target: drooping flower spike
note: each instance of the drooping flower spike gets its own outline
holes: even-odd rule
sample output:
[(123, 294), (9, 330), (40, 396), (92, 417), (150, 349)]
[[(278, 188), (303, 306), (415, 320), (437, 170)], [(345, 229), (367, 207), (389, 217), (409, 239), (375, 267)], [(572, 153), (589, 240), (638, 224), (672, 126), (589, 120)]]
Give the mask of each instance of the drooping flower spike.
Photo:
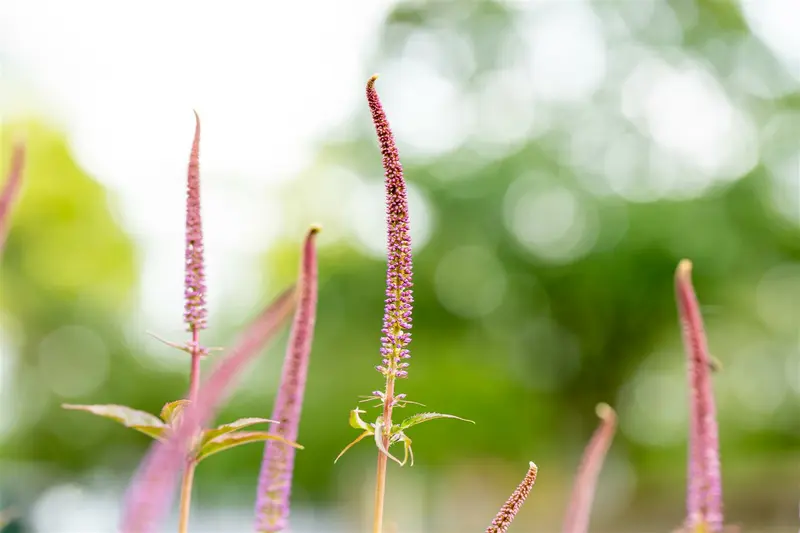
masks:
[[(301, 261), (298, 289), (298, 303), (283, 366), (279, 389), (271, 418), (280, 422), (270, 426), (270, 432), (291, 441), (297, 440), (300, 419), (316, 317), (318, 285), (318, 269), (314, 238), (321, 229), (314, 225), (307, 234)], [(275, 533), (283, 531), (288, 527), (292, 483), (295, 455), (294, 447), (279, 441), (268, 441), (265, 446), (259, 479), (256, 506), (256, 532), (261, 533)]]
[(716, 410), (711, 381), (712, 360), (709, 355), (706, 337), (699, 305), (691, 280), (692, 262), (683, 259), (678, 266), (675, 277), (676, 297), (687, 360), (688, 379), (690, 394), (690, 423), (686, 531), (693, 533), (717, 533), (723, 531), (723, 511), (718, 432)]
[(11, 209), (20, 188), (25, 160), (25, 145), (18, 141), (13, 146), (8, 174), (0, 192), (0, 252), (2, 252), (10, 225), (9, 221)]
[(602, 403), (597, 406), (597, 414), (601, 421), (585, 450), (577, 473), (563, 526), (563, 533), (587, 533), (596, 486), (599, 474), (615, 433), (617, 419), (615, 411), (607, 404)]
[(193, 332), (205, 328), (207, 315), (206, 302), (206, 292), (204, 262), (204, 251), (200, 194), (199, 155), (200, 129), (200, 122), (199, 117), (195, 111), (195, 132), (190, 155), (187, 184), (185, 269), (185, 301), (184, 318), (189, 330)]
[(535, 483), (538, 471), (537, 465), (530, 461), (528, 471), (525, 477), (501, 508), (493, 520), (491, 525), (486, 529), (486, 533), (506, 533), (510, 525), (513, 521), (529, 494)]
[(200, 432), (210, 421), (230, 390), (233, 383), (268, 341), (272, 339), (286, 319), (290, 316), (295, 304), (295, 287), (285, 291), (269, 306), (260, 315), (248, 328), (234, 349), (220, 361), (209, 377), (201, 386), (197, 402), (186, 405), (176, 426), (166, 440), (155, 443), (143, 461), (129, 489), (124, 506), (120, 529), (121, 533), (152, 533), (171, 505), (179, 473), (184, 468), (188, 454)]

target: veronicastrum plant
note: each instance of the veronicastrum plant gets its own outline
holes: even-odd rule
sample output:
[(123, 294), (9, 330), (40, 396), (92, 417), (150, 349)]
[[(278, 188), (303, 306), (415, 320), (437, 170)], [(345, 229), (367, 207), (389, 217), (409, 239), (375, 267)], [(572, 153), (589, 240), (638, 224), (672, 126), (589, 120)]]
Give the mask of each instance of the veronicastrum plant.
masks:
[[(167, 341), (163, 342), (188, 354), (190, 358), (189, 390), (184, 398), (166, 403), (158, 416), (123, 405), (84, 405), (64, 404), (63, 408), (83, 411), (113, 420), (159, 441), (168, 442), (176, 433), (187, 407), (197, 405), (201, 388), (201, 360), (209, 354), (209, 349), (201, 344), (200, 333), (207, 325), (206, 292), (203, 234), (200, 195), (200, 171), (199, 167), (200, 121), (195, 112), (195, 132), (189, 158), (187, 186), (185, 241), (184, 321), (191, 336), (183, 345)], [(208, 429), (203, 425), (191, 438), (191, 449), (182, 462), (182, 474), (179, 519), (179, 532), (184, 533), (188, 531), (191, 497), (195, 468), (202, 461), (212, 455), (246, 443), (269, 441), (277, 441), (282, 446), (292, 449), (300, 446), (272, 428), (268, 431), (254, 431), (245, 429), (258, 424), (277, 424), (279, 421), (263, 418), (244, 418)]]
[[(190, 156), (187, 185), (184, 320), (191, 337), (184, 343), (163, 342), (190, 355), (189, 391), (184, 398), (166, 403), (158, 416), (122, 405), (64, 405), (68, 409), (84, 411), (113, 420), (156, 440), (141, 464), (126, 494), (120, 525), (120, 533), (153, 533), (170, 508), (174, 493), (180, 485), (179, 533), (187, 533), (194, 469), (207, 456), (250, 442), (266, 442), (256, 492), (254, 532), (273, 533), (288, 531), (292, 481), (299, 426), (314, 329), (318, 290), (315, 240), (320, 228), (311, 225), (303, 244), (297, 285), (284, 291), (249, 324), (232, 350), (219, 359), (205, 380), (201, 380), (200, 361), (210, 353), (199, 341), (207, 319), (199, 171), (200, 122), (198, 116)], [(382, 156), (385, 178), (387, 230), (387, 258), (386, 295), (380, 351), (383, 359), (376, 368), (383, 377), (385, 386), (360, 401), (374, 403), (379, 412), (372, 422), (363, 420), (364, 410), (357, 408), (350, 412), (350, 425), (361, 433), (343, 449), (336, 461), (357, 442), (371, 436), (378, 452), (372, 533), (382, 533), (387, 467), (390, 459), (401, 466), (414, 463), (409, 428), (433, 419), (468, 420), (456, 416), (425, 411), (395, 422), (394, 411), (415, 403), (396, 391), (398, 382), (408, 376), (412, 301), (412, 257), (407, 189), (396, 145), (375, 87), (376, 75), (367, 82), (366, 94)], [(734, 533), (739, 528), (723, 524), (718, 428), (710, 374), (720, 366), (709, 354), (700, 309), (691, 280), (691, 262), (682, 260), (675, 274), (676, 295), (686, 354), (690, 404), (687, 505), (686, 521), (676, 533)], [(208, 425), (244, 370), (295, 312), (272, 418), (245, 418), (209, 429)], [(561, 530), (565, 533), (587, 533), (599, 474), (618, 425), (615, 411), (604, 403), (596, 407), (601, 422), (583, 453)], [(506, 533), (537, 481), (538, 468), (532, 461), (523, 479), (485, 530), (489, 533)], [(0, 253), (5, 242), (11, 205), (20, 187), (25, 147), (19, 143), (14, 147), (9, 174), (0, 193)], [(243, 431), (260, 422), (269, 424), (269, 431)], [(403, 445), (403, 460), (389, 451), (396, 443)], [(0, 526), (9, 513), (0, 510)]]

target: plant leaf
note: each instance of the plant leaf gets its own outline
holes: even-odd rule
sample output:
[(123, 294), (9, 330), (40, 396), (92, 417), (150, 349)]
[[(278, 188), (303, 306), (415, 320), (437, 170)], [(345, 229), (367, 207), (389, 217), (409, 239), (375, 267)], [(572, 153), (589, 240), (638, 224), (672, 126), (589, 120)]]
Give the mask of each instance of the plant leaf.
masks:
[(164, 405), (160, 413), (160, 416), (163, 421), (168, 424), (172, 424), (174, 421), (180, 414), (186, 406), (190, 403), (189, 400), (182, 399), (176, 401), (170, 402)]
[(335, 463), (353, 446), (359, 442), (366, 437), (370, 436), (374, 433), (370, 430), (363, 433), (345, 447), (336, 458), (333, 463)]
[(404, 430), (420, 423), (436, 419), (454, 419), (472, 423), (474, 424), (474, 421), (462, 418), (457, 416), (445, 414), (429, 412), (427, 413), (421, 413), (408, 417), (399, 424), (400, 429)]
[(402, 462), (390, 453), (383, 443), (383, 420), (380, 418), (376, 421), (374, 435), (376, 444), (380, 452), (384, 454), (391, 459), (397, 463), (401, 466), (403, 466)]
[(279, 423), (276, 421), (263, 418), (242, 418), (229, 423), (220, 425), (216, 428), (204, 431), (201, 447), (222, 435), (257, 424), (264, 423)]
[(70, 410), (76, 410), (88, 412), (92, 414), (113, 420), (127, 427), (134, 429), (151, 437), (160, 440), (168, 426), (157, 417), (147, 412), (134, 409), (126, 406), (113, 404), (103, 405), (88, 405), (62, 404), (62, 408)]
[(414, 459), (412, 447), (412, 440), (408, 436), (401, 432), (398, 433), (398, 434), (404, 445), (404, 454), (403, 465), (407, 462), (410, 456), (410, 466), (413, 466), (414, 462)]
[(271, 440), (276, 440), (298, 449), (304, 449), (301, 445), (287, 440), (282, 437), (263, 431), (257, 431), (253, 432), (229, 432), (221, 434), (209, 441), (204, 443), (197, 454), (196, 459), (198, 462), (216, 453), (244, 444), (255, 442), (261, 442)]
[(372, 426), (361, 419), (359, 415), (366, 412), (358, 408), (350, 411), (349, 422), (350, 426), (356, 429), (361, 429), (365, 431), (373, 432)]

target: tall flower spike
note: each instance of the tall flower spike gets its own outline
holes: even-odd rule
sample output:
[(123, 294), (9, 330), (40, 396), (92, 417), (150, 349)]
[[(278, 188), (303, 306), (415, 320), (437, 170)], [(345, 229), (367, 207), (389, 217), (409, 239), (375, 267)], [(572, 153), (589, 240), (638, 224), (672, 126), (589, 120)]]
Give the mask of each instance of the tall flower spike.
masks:
[[(271, 418), (280, 422), (271, 425), (270, 432), (293, 442), (297, 439), (316, 316), (318, 285), (318, 270), (314, 238), (321, 228), (312, 226), (307, 235), (301, 260), (298, 290), (298, 301), (283, 367), (279, 390)], [(274, 533), (284, 531), (288, 525), (292, 479), (296, 449), (279, 441), (268, 441), (265, 446), (259, 479), (256, 506), (256, 531), (260, 533)]]
[(411, 334), (407, 331), (411, 328), (412, 298), (412, 259), (407, 192), (399, 156), (389, 124), (374, 85), (378, 75), (374, 75), (369, 79), (366, 91), (368, 103), (380, 145), (385, 173), (388, 260), (387, 265), (386, 298), (381, 341), (382, 345), (383, 364), (377, 369), (386, 376), (401, 378), (407, 377), (407, 363), (400, 361), (411, 357), (406, 347), (411, 339)]
[(530, 461), (528, 471), (525, 477), (498, 512), (491, 524), (486, 530), (486, 533), (505, 533), (516, 516), (529, 494), (535, 483), (538, 471), (537, 465)]
[(717, 419), (710, 375), (710, 359), (699, 305), (691, 280), (692, 262), (683, 259), (679, 264), (675, 275), (676, 296), (687, 360), (691, 410), (690, 417), (689, 454), (686, 529), (692, 533), (701, 532), (716, 533), (723, 530), (722, 496)]
[(0, 193), (0, 253), (4, 246), (9, 227), (9, 221), (11, 209), (20, 188), (25, 157), (25, 145), (21, 142), (16, 142), (13, 147), (8, 175)]
[(197, 402), (191, 404), (184, 410), (177, 426), (166, 441), (155, 443), (143, 461), (129, 489), (123, 511), (120, 533), (152, 533), (171, 504), (179, 473), (185, 465), (187, 454), (199, 431), (207, 425), (228, 393), (233, 381), (237, 378), (261, 349), (277, 332), (279, 328), (292, 312), (295, 302), (295, 291), (293, 287), (282, 294), (257, 317), (228, 356), (222, 359), (200, 389)]
[(616, 430), (616, 413), (609, 405), (602, 403), (597, 406), (596, 411), (601, 421), (585, 450), (577, 475), (568, 507), (563, 529), (563, 533), (586, 533), (588, 529), (590, 516), (598, 477)]
[(185, 272), (185, 306), (184, 319), (190, 331), (194, 331), (206, 328), (206, 293), (204, 263), (204, 252), (200, 195), (199, 159), (200, 125), (199, 117), (195, 110), (195, 132), (189, 160), (187, 186)]

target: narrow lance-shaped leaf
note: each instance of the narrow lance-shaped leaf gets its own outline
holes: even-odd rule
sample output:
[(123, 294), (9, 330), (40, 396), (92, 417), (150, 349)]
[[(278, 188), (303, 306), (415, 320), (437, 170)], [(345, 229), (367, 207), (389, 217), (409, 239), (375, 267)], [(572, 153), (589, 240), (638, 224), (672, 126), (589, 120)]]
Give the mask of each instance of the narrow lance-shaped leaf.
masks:
[(299, 449), (304, 449), (301, 445), (287, 440), (282, 437), (266, 432), (232, 432), (219, 435), (213, 439), (203, 444), (198, 453), (196, 458), (198, 462), (214, 454), (240, 445), (255, 442), (276, 441), (286, 446)]
[(242, 429), (256, 424), (276, 422), (274, 420), (262, 418), (248, 417), (250, 418), (244, 418), (228, 423), (220, 425), (218, 427), (204, 431), (202, 442), (206, 443), (222, 435)]
[(110, 405), (88, 405), (62, 404), (62, 408), (70, 410), (78, 410), (87, 412), (99, 416), (113, 420), (127, 427), (134, 429), (151, 437), (157, 439), (161, 438), (168, 427), (161, 419), (147, 412), (120, 405), (108, 404)]
[(616, 413), (608, 404), (598, 404), (597, 409), (597, 414), (601, 421), (585, 450), (578, 471), (569, 503), (563, 529), (563, 533), (587, 533), (592, 506), (598, 477), (616, 430)]
[(438, 413), (428, 412), (426, 413), (420, 413), (411, 416), (402, 421), (399, 425), (400, 429), (403, 430), (424, 422), (437, 419), (451, 419), (463, 421), (475, 424), (474, 421), (463, 418), (453, 415)]
[(486, 533), (506, 533), (510, 525), (513, 521), (530, 492), (535, 483), (538, 471), (537, 465), (530, 461), (528, 471), (525, 477), (498, 512), (491, 524), (486, 530)]
[(6, 179), (0, 190), (0, 252), (2, 252), (10, 225), (9, 221), (11, 208), (17, 196), (21, 184), (25, 155), (25, 145), (21, 142), (16, 142), (13, 148), (11, 157), (10, 166)]
[(692, 263), (688, 260), (682, 260), (677, 268), (675, 278), (676, 296), (686, 354), (691, 407), (690, 418), (689, 453), (686, 527), (690, 532), (703, 531), (716, 533), (723, 530), (722, 498), (718, 432), (716, 411), (711, 382), (711, 363), (699, 304), (691, 280)]
[(180, 415), (184, 408), (190, 403), (189, 400), (182, 399), (165, 404), (160, 413), (161, 419), (168, 424), (172, 424)]
[(169, 439), (152, 447), (143, 461), (129, 489), (123, 509), (120, 533), (151, 533), (169, 508), (173, 498), (178, 476), (184, 465), (190, 446), (201, 428), (206, 426), (232, 387), (233, 383), (266, 343), (272, 338), (291, 313), (295, 303), (295, 290), (291, 288), (278, 297), (247, 329), (244, 336), (228, 356), (221, 360), (201, 388), (198, 401), (189, 405), (184, 411), (178, 424)]
[[(270, 433), (293, 442), (297, 440), (316, 317), (318, 285), (318, 270), (315, 237), (320, 230), (319, 226), (312, 226), (306, 237), (301, 257), (298, 290), (298, 302), (283, 365), (281, 381), (271, 417), (281, 422), (270, 426)], [(296, 449), (278, 440), (266, 441), (258, 482), (255, 515), (255, 530), (261, 533), (282, 532), (288, 525), (292, 479)]]

